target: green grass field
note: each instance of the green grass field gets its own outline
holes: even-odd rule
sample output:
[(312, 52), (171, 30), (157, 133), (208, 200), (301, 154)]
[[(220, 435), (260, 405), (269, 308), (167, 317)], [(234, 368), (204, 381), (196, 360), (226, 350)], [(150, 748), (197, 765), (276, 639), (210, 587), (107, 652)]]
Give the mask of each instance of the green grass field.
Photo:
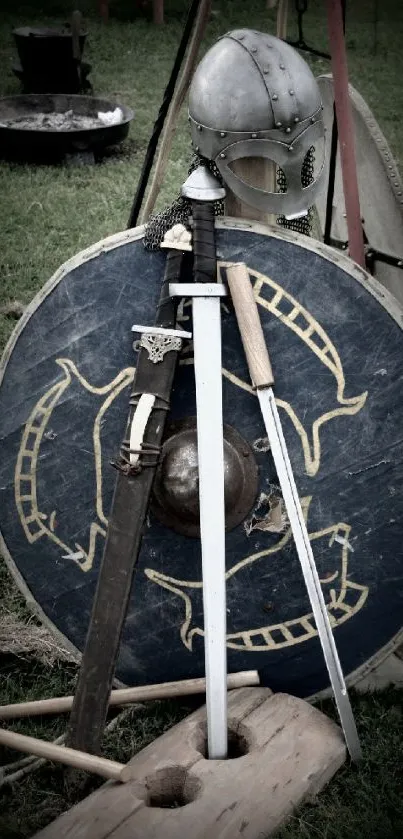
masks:
[[(166, 25), (158, 32), (146, 18), (134, 16), (132, 0), (110, 0), (111, 22), (104, 27), (97, 16), (95, 1), (84, 0), (78, 5), (85, 15), (89, 33), (85, 57), (92, 65), (91, 79), (96, 93), (127, 104), (136, 111), (129, 138), (121, 148), (94, 166), (37, 166), (0, 162), (0, 307), (17, 299), (26, 305), (59, 266), (77, 252), (108, 235), (125, 228), (149, 136), (169, 73), (184, 21), (185, 0), (166, 0)], [(302, 809), (281, 832), (282, 839), (359, 839), (390, 839), (403, 836), (403, 775), (402, 692), (390, 690), (380, 696), (354, 696), (354, 705), (366, 758), (359, 768), (344, 767), (322, 795)], [(347, 22), (347, 39), (350, 79), (369, 104), (390, 143), (399, 166), (403, 163), (401, 56), (403, 28), (403, 4), (398, 0), (385, 0), (381, 4), (371, 0), (349, 0)], [(92, 779), (80, 791), (67, 785), (62, 768), (49, 765), (11, 787), (0, 785), (0, 839), (27, 839), (98, 783)], [(72, 692), (76, 676), (75, 665), (58, 661), (51, 668), (28, 654), (17, 656), (0, 652), (0, 703)], [(27, 24), (53, 25), (67, 19), (73, 7), (61, 0), (14, 2), (3, 0), (0, 16), (0, 95), (19, 93), (19, 83), (10, 69), (15, 57), (12, 27)], [(106, 754), (123, 761), (195, 707), (193, 703), (157, 702), (134, 710), (107, 738)], [(242, 26), (275, 32), (275, 14), (266, 10), (266, 0), (214, 0), (214, 13), (199, 55), (225, 31)], [(186, 174), (191, 155), (185, 109), (180, 118), (158, 208), (174, 199)], [(0, 599), (3, 615), (15, 615), (27, 623), (31, 617), (4, 564), (0, 564)], [(306, 41), (322, 50), (328, 50), (324, 0), (311, 0), (305, 19)], [(63, 733), (65, 719), (17, 722), (12, 728), (51, 739)], [(0, 315), (0, 343), (2, 350), (16, 322), (14, 316)], [(330, 70), (327, 60), (313, 60), (311, 64), (316, 75)], [(289, 37), (296, 37), (296, 16), (290, 1)], [(0, 750), (0, 765), (19, 758), (5, 749)], [(322, 709), (333, 715), (330, 701)]]

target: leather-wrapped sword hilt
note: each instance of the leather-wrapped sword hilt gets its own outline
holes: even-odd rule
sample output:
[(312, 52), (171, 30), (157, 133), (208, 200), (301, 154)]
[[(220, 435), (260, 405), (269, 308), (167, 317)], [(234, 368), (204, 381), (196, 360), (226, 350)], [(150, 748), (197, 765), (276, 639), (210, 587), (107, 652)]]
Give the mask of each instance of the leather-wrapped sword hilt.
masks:
[(216, 282), (216, 256), (215, 233), (215, 221), (214, 206), (212, 202), (206, 202), (192, 201), (193, 233), (194, 282)]

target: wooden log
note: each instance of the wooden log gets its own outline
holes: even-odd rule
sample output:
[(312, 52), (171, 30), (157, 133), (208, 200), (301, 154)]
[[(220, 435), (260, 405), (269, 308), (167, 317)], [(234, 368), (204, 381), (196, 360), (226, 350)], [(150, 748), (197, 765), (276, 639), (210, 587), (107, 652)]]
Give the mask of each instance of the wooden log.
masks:
[(232, 759), (212, 761), (205, 758), (206, 720), (205, 707), (200, 709), (159, 738), (132, 759), (128, 765), (134, 779), (123, 785), (107, 784), (36, 835), (35, 839), (70, 839), (74, 836), (91, 839), (153, 839), (176, 839), (179, 835), (198, 839), (252, 839), (272, 835), (303, 800), (318, 793), (342, 764), (345, 758), (345, 748), (339, 727), (305, 701), (283, 694), (273, 695), (268, 688), (239, 689), (229, 694), (228, 713)]
[(76, 750), (4, 729), (0, 729), (0, 745), (6, 746), (13, 749), (67, 765), (75, 768), (99, 775), (104, 778), (124, 782), (132, 778), (132, 772), (123, 764)]
[[(109, 706), (125, 705), (130, 703), (200, 694), (205, 693), (206, 683), (205, 678), (197, 678), (187, 680), (137, 687), (119, 689), (112, 691), (109, 701)], [(7, 719), (70, 712), (73, 702), (73, 696), (64, 696), (0, 706), (0, 719)], [(260, 685), (258, 671), (245, 671), (227, 675), (227, 690), (247, 686)]]

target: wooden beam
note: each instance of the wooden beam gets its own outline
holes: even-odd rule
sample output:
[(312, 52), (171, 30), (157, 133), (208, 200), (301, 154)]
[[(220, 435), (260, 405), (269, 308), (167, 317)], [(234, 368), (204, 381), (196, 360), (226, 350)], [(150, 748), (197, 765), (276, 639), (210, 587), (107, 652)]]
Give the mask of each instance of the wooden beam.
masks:
[(42, 831), (33, 839), (70, 839), (74, 836), (95, 839), (175, 839), (182, 836), (197, 839), (256, 839), (273, 835), (303, 801), (316, 795), (345, 761), (345, 748), (341, 731), (334, 722), (303, 700), (280, 693), (273, 695), (269, 689), (255, 687), (236, 690), (229, 695), (228, 710), (232, 759), (211, 761), (206, 758), (206, 708), (200, 709), (167, 732), (135, 756), (128, 764), (134, 779), (130, 784), (106, 784)]

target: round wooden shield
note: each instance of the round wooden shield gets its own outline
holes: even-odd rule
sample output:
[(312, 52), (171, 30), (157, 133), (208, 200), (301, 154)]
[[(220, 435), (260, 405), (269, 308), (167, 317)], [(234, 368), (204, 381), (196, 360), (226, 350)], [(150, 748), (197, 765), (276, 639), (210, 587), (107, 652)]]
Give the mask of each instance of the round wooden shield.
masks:
[[(225, 218), (217, 224), (219, 270), (224, 272), (227, 262), (243, 260), (248, 265), (274, 370), (276, 398), (329, 614), (344, 671), (353, 682), (369, 660), (397, 642), (402, 623), (403, 573), (402, 548), (403, 443), (402, 436), (403, 374), (402, 310), (381, 286), (345, 257), (307, 238)], [(19, 322), (4, 356), (0, 389), (0, 517), (4, 551), (18, 583), (50, 623), (78, 650), (83, 649), (103, 549), (116, 472), (109, 463), (116, 457), (126, 421), (128, 397), (136, 363), (131, 325), (153, 323), (166, 256), (144, 250), (141, 228), (106, 239), (66, 263), (46, 285)], [(248, 443), (258, 470), (258, 488), (245, 519), (227, 531), (227, 639), (229, 671), (258, 668), (265, 684), (303, 697), (328, 689), (328, 677), (292, 537), (285, 513), (257, 399), (253, 393), (230, 300), (222, 306), (224, 422)], [(120, 650), (117, 677), (126, 684), (146, 684), (204, 674), (203, 616), (200, 541), (179, 533), (149, 511)], [(188, 344), (182, 354), (173, 394), (171, 420), (176, 422), (196, 416), (192, 345)], [(183, 327), (191, 330), (191, 304), (185, 301), (179, 313)]]

